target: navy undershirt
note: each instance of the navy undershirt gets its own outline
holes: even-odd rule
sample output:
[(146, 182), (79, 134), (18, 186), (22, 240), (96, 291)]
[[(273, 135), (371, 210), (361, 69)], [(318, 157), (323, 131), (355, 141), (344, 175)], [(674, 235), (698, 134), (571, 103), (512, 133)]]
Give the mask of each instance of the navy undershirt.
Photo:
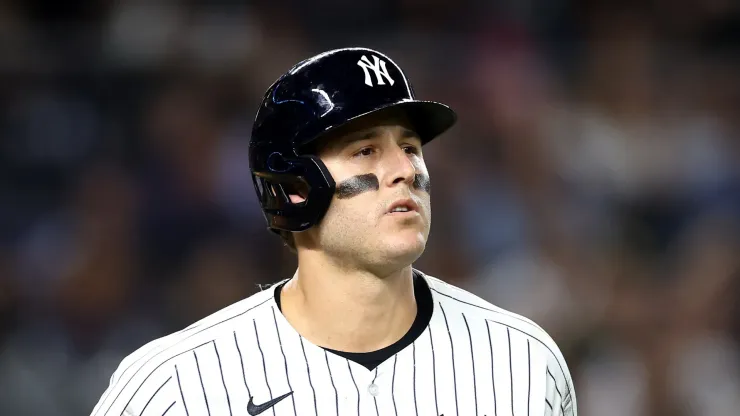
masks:
[[(433, 302), (431, 292), (424, 278), (414, 272), (414, 292), (417, 304), (417, 314), (412, 325), (405, 335), (396, 342), (386, 347), (375, 351), (363, 353), (359, 353), (339, 351), (327, 348), (323, 349), (357, 363), (371, 370), (376, 368), (380, 364), (414, 342), (424, 331), (431, 319), (433, 310)], [(281, 305), (281, 291), (283, 284), (276, 285), (274, 293), (275, 299), (278, 307), (282, 312)]]

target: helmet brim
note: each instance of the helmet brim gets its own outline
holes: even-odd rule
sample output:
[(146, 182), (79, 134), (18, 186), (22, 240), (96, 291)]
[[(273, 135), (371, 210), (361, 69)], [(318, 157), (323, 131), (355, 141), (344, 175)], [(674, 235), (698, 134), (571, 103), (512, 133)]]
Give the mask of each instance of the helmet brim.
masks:
[(317, 135), (303, 142), (298, 144), (298, 152), (318, 140), (338, 131), (336, 130), (350, 128), (354, 124), (369, 117), (381, 115), (385, 113), (392, 114), (399, 112), (404, 115), (424, 145), (448, 131), (457, 122), (457, 113), (448, 106), (439, 102), (418, 100), (405, 100), (388, 104), (350, 118), (338, 125), (330, 126)]
[(427, 143), (448, 131), (457, 121), (457, 114), (447, 105), (431, 101), (418, 101), (411, 101), (401, 102), (389, 107), (399, 109), (405, 113), (409, 121), (420, 138), (423, 144)]

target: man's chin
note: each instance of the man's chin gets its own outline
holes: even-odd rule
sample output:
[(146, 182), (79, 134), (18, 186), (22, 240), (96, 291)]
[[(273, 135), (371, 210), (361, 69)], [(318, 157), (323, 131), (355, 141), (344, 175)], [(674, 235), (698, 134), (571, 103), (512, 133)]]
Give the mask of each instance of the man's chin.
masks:
[(414, 236), (410, 233), (400, 233), (398, 235), (388, 238), (384, 245), (387, 259), (391, 262), (405, 265), (410, 264), (417, 260), (424, 252), (426, 245), (426, 238), (417, 232)]

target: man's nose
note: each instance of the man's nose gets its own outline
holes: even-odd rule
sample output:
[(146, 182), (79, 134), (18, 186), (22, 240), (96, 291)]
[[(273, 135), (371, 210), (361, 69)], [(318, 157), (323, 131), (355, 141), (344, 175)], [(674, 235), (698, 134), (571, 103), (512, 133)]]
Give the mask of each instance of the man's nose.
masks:
[(403, 148), (398, 148), (388, 156), (388, 167), (387, 169), (389, 186), (393, 186), (399, 183), (405, 183), (411, 186), (413, 182), (416, 172), (416, 168)]

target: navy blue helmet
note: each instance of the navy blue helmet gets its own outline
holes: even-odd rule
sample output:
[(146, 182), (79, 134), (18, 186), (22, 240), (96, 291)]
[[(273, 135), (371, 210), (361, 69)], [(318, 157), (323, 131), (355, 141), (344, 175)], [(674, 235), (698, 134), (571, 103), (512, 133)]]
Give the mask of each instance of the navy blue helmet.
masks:
[[(412, 85), (400, 67), (388, 57), (380, 52), (366, 48), (344, 48), (326, 52), (298, 63), (268, 88), (254, 120), (249, 148), (252, 177), (269, 229), (273, 231), (303, 231), (319, 223), (328, 209), (335, 191), (335, 182), (321, 160), (307, 152), (308, 146), (318, 138), (362, 117), (390, 109), (402, 112), (424, 145), (447, 130), (456, 122), (457, 116), (451, 108), (441, 103), (417, 100)], [(299, 189), (307, 196), (303, 202), (293, 204), (288, 195)]]

